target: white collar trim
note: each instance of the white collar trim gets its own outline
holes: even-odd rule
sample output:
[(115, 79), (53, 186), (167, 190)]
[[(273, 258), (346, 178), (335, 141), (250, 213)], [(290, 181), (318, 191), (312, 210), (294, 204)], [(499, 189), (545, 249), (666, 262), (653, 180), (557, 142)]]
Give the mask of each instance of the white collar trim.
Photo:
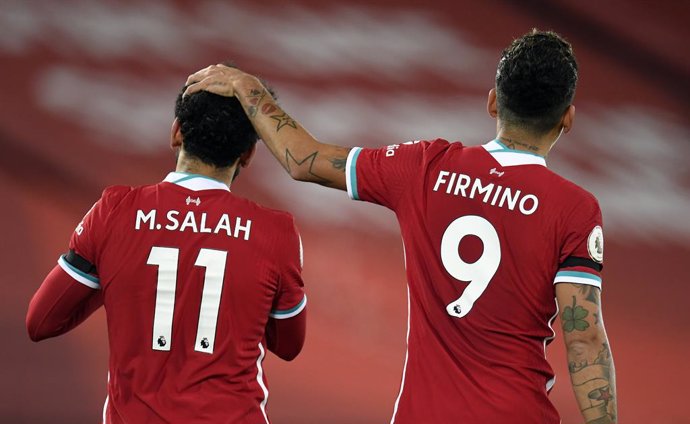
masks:
[(227, 191), (231, 190), (226, 184), (222, 182), (203, 175), (178, 172), (170, 172), (163, 181), (172, 183), (194, 191), (211, 190), (218, 189)]
[(481, 146), (501, 165), (505, 167), (509, 166), (524, 165), (537, 165), (546, 166), (546, 162), (544, 157), (531, 153), (507, 148), (504, 144), (497, 140), (493, 140)]

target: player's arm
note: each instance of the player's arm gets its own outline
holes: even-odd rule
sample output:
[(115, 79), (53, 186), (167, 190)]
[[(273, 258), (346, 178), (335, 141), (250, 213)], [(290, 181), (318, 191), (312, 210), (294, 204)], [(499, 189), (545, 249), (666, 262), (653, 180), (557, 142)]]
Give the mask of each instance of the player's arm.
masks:
[(213, 65), (190, 76), (187, 82), (188, 87), (184, 95), (189, 95), (201, 90), (229, 97), (234, 96), (239, 100), (257, 132), (268, 148), (293, 179), (311, 182), (346, 191), (345, 166), (350, 148), (321, 143), (281, 108), (268, 91), (258, 79), (237, 69), (221, 65)]
[(304, 344), (306, 333), (306, 308), (297, 315), (291, 318), (283, 319), (269, 318), (266, 330), (266, 340), (268, 349), (283, 360), (290, 361), (297, 357), (301, 351)]
[(586, 423), (612, 424), (617, 422), (617, 402), (614, 364), (602, 317), (600, 289), (592, 285), (561, 282), (555, 286), (556, 294), (567, 354), (568, 366), (575, 396)]
[(88, 317), (103, 304), (102, 292), (78, 282), (64, 271), (60, 266), (56, 266), (47, 276), (31, 300), (26, 318), (26, 326), (31, 340), (38, 341), (63, 334), (76, 327)]

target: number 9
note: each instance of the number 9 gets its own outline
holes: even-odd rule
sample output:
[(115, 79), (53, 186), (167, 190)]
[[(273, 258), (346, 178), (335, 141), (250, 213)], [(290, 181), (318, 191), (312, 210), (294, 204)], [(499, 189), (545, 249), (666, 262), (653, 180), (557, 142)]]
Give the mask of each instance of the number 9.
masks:
[[(447, 228), (443, 235), (441, 243), (441, 258), (446, 271), (454, 278), (460, 281), (469, 281), (469, 284), (459, 298), (445, 307), (449, 315), (459, 318), (463, 317), (469, 313), (475, 302), (483, 293), (496, 272), (500, 263), (501, 257), (500, 243), (497, 232), (491, 223), (480, 216), (469, 215), (455, 219)], [(460, 256), (458, 252), (459, 245), (463, 237), (468, 235), (474, 235), (480, 238), (483, 244), (483, 253), (475, 263), (466, 263)]]

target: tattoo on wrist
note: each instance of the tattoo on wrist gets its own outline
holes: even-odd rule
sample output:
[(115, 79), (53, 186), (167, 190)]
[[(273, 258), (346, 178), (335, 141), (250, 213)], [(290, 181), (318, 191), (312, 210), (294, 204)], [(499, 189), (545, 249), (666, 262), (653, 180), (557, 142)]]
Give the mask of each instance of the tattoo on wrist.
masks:
[(248, 104), (247, 109), (247, 113), (250, 118), (256, 116), (258, 109), (259, 105), (266, 95), (266, 90), (260, 90), (255, 88), (250, 90), (249, 94), (245, 97)]

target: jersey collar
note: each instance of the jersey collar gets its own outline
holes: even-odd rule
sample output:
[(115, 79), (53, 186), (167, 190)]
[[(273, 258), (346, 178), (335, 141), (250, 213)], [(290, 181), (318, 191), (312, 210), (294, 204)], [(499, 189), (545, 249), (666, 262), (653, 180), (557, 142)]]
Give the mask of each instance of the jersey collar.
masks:
[(229, 191), (231, 190), (225, 183), (203, 175), (178, 172), (170, 172), (163, 181), (172, 183), (194, 191), (209, 190), (217, 189)]
[(525, 151), (510, 149), (498, 140), (495, 139), (481, 146), (503, 167), (521, 165), (537, 165), (546, 166), (546, 162), (544, 157)]

